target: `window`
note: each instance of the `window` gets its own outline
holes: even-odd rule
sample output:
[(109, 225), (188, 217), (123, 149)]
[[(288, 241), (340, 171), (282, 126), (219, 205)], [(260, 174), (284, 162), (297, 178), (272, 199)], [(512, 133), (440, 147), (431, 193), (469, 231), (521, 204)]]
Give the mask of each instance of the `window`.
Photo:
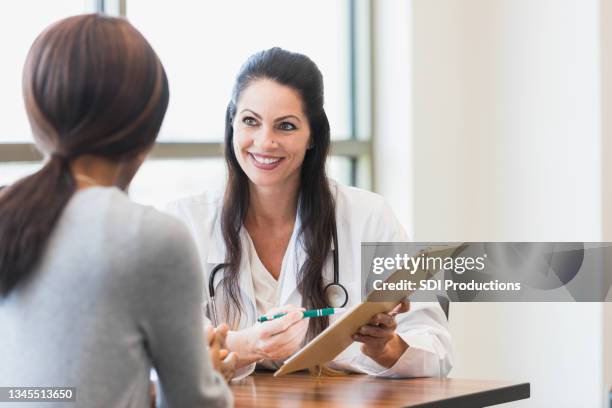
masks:
[(349, 49), (348, 2), (344, 0), (315, 0), (303, 1), (269, 0), (264, 1), (238, 0), (210, 3), (197, 0), (184, 0), (179, 3), (145, 0), (127, 0), (127, 17), (148, 39), (160, 57), (168, 74), (171, 91), (171, 100), (159, 141), (222, 141), (225, 112), (235, 77), (242, 63), (255, 52), (276, 46), (308, 55), (322, 71), (325, 83), (326, 110), (334, 137), (340, 139), (350, 138), (349, 109)]
[[(229, 0), (214, 3), (191, 0), (172, 2), (157, 0), (63, 0), (51, 2), (18, 2), (15, 20), (27, 22), (15, 34), (15, 24), (0, 29), (3, 38), (18, 37), (8, 60), (12, 63), (3, 65), (0, 82), (9, 92), (9, 98), (3, 98), (0, 107), (11, 120), (0, 124), (0, 185), (12, 182), (39, 167), (38, 156), (34, 151), (21, 95), (21, 72), (27, 51), (35, 36), (51, 22), (70, 15), (90, 11), (87, 6), (111, 13), (125, 15), (145, 35), (162, 59), (169, 78), (171, 94), (170, 104), (152, 159), (146, 161), (132, 183), (130, 194), (137, 201), (158, 206), (175, 198), (223, 186), (225, 167), (221, 154), (225, 111), (235, 76), (243, 62), (254, 52), (276, 46), (306, 54), (318, 65), (324, 75), (326, 107), (332, 131), (332, 156), (328, 163), (328, 174), (340, 182), (368, 187), (369, 171), (370, 133), (360, 125), (367, 121), (368, 109), (359, 110), (359, 101), (369, 98), (369, 74), (360, 76), (360, 61), (367, 60), (368, 44), (362, 33), (369, 31), (368, 18), (362, 18), (368, 2), (360, 0), (268, 0), (257, 2), (246, 0)], [(32, 16), (32, 9), (37, 9), (36, 20)]]
[(0, 89), (2, 89), (2, 98), (0, 98), (0, 109), (2, 120), (0, 120), (0, 143), (17, 142), (25, 142), (30, 143), (32, 140), (29, 126), (24, 109), (21, 86), (22, 71), (26, 56), (36, 36), (46, 27), (57, 20), (71, 15), (94, 11), (92, 1), (76, 0), (59, 0), (49, 1), (23, 0), (9, 3), (3, 7), (4, 24), (0, 24), (0, 43), (3, 57), (0, 72)]

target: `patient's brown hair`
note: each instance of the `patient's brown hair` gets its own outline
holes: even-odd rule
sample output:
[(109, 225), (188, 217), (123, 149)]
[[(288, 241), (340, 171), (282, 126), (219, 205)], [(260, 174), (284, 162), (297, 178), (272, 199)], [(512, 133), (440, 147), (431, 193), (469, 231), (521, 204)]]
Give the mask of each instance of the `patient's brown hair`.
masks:
[(133, 158), (148, 150), (154, 143), (167, 108), (169, 93), (166, 74), (155, 52), (143, 36), (127, 20), (93, 14), (70, 17), (55, 23), (40, 34), (34, 42), (27, 57), (23, 74), (23, 94), (27, 113), (37, 146), (47, 158), (40, 170), (0, 191), (0, 295), (6, 295), (31, 274), (43, 254), (47, 241), (65, 206), (75, 191), (76, 183), (70, 170), (70, 161), (81, 155), (93, 155), (116, 161)]

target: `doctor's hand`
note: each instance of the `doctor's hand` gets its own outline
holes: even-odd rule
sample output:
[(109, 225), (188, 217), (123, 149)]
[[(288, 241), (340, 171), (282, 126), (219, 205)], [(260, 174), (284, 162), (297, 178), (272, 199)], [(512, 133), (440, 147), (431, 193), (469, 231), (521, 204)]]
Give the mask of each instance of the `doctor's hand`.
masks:
[(297, 351), (301, 346), (307, 332), (309, 319), (303, 319), (303, 308), (292, 305), (288, 305), (270, 310), (264, 315), (271, 318), (274, 314), (288, 313), (283, 317), (256, 324), (251, 327), (238, 331), (229, 333), (228, 342), (231, 350), (237, 351), (239, 359), (238, 367), (244, 366), (265, 359), (286, 359)]
[(404, 300), (388, 313), (379, 313), (374, 316), (368, 324), (363, 326), (352, 336), (353, 340), (362, 343), (361, 350), (364, 354), (372, 359), (382, 366), (389, 368), (393, 366), (406, 350), (408, 346), (396, 332), (397, 325), (395, 318), (396, 314), (407, 312), (410, 308), (410, 301)]
[(228, 331), (228, 327), (225, 323), (215, 328), (208, 326), (206, 328), (206, 337), (209, 348), (209, 354), (211, 358), (214, 369), (218, 371), (222, 374), (226, 381), (230, 381), (235, 374), (237, 362), (237, 354), (230, 352), (225, 348), (226, 339)]

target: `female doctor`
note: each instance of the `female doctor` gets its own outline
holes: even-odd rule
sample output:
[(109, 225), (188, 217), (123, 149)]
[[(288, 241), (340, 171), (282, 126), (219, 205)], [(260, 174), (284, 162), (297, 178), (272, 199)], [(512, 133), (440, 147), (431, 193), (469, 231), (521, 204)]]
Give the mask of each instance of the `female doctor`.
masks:
[[(257, 363), (270, 368), (276, 367), (329, 325), (330, 317), (302, 319), (302, 310), (329, 307), (349, 307), (361, 301), (360, 254), (361, 243), (367, 241), (407, 241), (406, 234), (383, 198), (377, 194), (338, 184), (327, 178), (325, 168), (330, 142), (330, 128), (323, 106), (323, 82), (321, 72), (308, 57), (276, 48), (254, 54), (240, 69), (226, 113), (225, 155), (228, 171), (228, 180), (224, 194), (207, 193), (170, 203), (166, 209), (187, 223), (196, 241), (205, 275), (208, 317), (216, 324), (230, 324), (226, 347), (238, 355), (238, 377), (251, 373)], [(437, 303), (409, 304), (405, 302), (390, 313), (377, 315), (354, 335), (355, 343), (330, 363), (331, 368), (388, 377), (445, 376), (452, 366), (451, 344), (445, 316)], [(284, 317), (262, 323), (256, 322), (259, 315), (289, 312)]]

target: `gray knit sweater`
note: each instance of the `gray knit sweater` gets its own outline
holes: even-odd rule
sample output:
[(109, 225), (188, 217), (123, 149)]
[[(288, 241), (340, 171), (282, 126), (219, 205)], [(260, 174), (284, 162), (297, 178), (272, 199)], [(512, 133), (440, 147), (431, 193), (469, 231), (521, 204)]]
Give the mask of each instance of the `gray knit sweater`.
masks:
[(180, 222), (151, 208), (132, 203), (119, 189), (95, 187), (76, 192), (65, 209), (49, 241), (44, 256), (31, 277), (0, 301), (0, 386), (59, 386), (76, 387), (76, 403), (0, 403), (0, 406), (91, 407), (149, 407), (149, 373), (152, 366), (156, 369), (161, 387), (159, 402), (164, 407), (228, 406), (232, 403), (231, 393), (220, 376), (212, 370), (204, 339), (201, 314), (202, 280), (197, 253), (188, 231)]

